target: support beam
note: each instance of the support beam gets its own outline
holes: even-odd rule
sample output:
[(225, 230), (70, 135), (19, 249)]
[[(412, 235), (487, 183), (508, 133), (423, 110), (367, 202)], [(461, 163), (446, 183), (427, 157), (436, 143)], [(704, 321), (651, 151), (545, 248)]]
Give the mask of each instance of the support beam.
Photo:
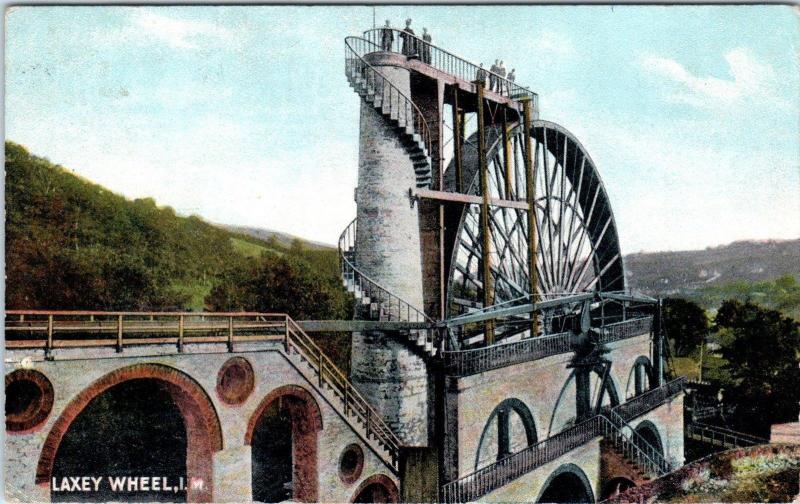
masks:
[[(479, 146), (478, 150), (479, 172), (482, 201), (480, 215), (480, 222), (482, 246), (482, 254), (483, 298), (484, 306), (491, 306), (493, 302), (492, 290), (491, 253), (491, 246), (489, 220), (489, 203), (490, 195), (486, 155), (484, 102), (484, 82), (476, 80), (477, 98), (478, 132), (478, 140)], [(484, 339), (486, 346), (494, 344), (494, 322), (491, 318), (484, 322), (485, 335)]]
[[(535, 303), (538, 298), (537, 293), (538, 283), (536, 263), (537, 253), (535, 203), (535, 173), (534, 164), (536, 156), (532, 146), (531, 113), (531, 101), (528, 99), (523, 101), (523, 111), (525, 150), (524, 160), (525, 166), (527, 208), (528, 238), (528, 250), (529, 288), (531, 300)], [(538, 333), (538, 319), (535, 313), (531, 311), (531, 337), (535, 337)]]
[(463, 149), (463, 137), (464, 133), (463, 122), (463, 116), (459, 104), (459, 86), (457, 84), (453, 86), (453, 93), (454, 97), (452, 109), (453, 121), (453, 134), (454, 158), (456, 173), (456, 189), (458, 193), (464, 193), (463, 168), (463, 161), (462, 157)]
[(502, 138), (503, 144), (503, 158), (505, 166), (505, 174), (504, 172), (505, 181), (504, 198), (508, 200), (512, 199), (513, 175), (513, 168), (511, 145), (511, 139), (509, 133), (509, 129), (507, 115), (507, 108), (503, 108)]
[[(480, 196), (433, 190), (421, 188), (411, 189), (411, 196), (417, 198), (432, 199), (447, 202), (451, 202), (473, 204), (483, 204), (484, 198)], [(496, 207), (513, 208), (527, 211), (530, 208), (528, 203), (524, 201), (516, 201), (497, 198), (489, 198), (488, 203), (490, 207)]]

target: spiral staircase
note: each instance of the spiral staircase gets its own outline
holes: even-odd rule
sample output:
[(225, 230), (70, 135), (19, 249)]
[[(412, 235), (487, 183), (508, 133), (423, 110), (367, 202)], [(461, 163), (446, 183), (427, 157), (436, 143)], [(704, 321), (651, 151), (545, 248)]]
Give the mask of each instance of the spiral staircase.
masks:
[(415, 171), (417, 188), (428, 188), (432, 182), (431, 147), (431, 138), (430, 131), (422, 113), (416, 105), (386, 77), (364, 59), (365, 54), (381, 51), (380, 47), (365, 39), (356, 37), (347, 37), (345, 41), (346, 63), (346, 74), (349, 84), (364, 101), (384, 117), (398, 132), (398, 136), (411, 160)]

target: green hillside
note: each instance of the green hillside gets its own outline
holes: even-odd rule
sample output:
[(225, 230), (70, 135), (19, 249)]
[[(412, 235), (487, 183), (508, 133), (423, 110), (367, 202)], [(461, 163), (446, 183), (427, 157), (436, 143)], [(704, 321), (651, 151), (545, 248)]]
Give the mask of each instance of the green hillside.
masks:
[(6, 141), (6, 307), (11, 309), (179, 310), (226, 309), (285, 311), (296, 318), (349, 318), (349, 299), (339, 282), (335, 249), (306, 246), (299, 239), (287, 245), (276, 240), (263, 240), (212, 225), (195, 216), (179, 217), (170, 207), (158, 207), (151, 198), (129, 200), (30, 153), (18, 144)]

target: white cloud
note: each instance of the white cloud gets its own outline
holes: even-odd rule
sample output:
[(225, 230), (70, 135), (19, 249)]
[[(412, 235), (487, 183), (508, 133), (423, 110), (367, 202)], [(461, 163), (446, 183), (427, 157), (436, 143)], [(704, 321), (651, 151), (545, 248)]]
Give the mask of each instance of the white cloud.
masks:
[(539, 36), (532, 40), (531, 45), (535, 47), (539, 54), (562, 57), (573, 55), (575, 52), (575, 48), (570, 38), (561, 33), (550, 30), (544, 30)]
[(227, 29), (209, 22), (192, 20), (179, 19), (156, 13), (152, 10), (139, 8), (134, 11), (132, 21), (136, 29), (142, 34), (165, 42), (172, 47), (182, 49), (194, 49), (202, 39), (207, 38), (222, 40), (229, 40), (232, 36), (231, 32)]
[(675, 59), (658, 56), (648, 56), (642, 59), (641, 65), (644, 70), (657, 76), (664, 77), (677, 86), (678, 91), (668, 96), (670, 100), (700, 107), (705, 106), (723, 106), (741, 103), (743, 100), (751, 98), (770, 101), (782, 101), (779, 97), (778, 83), (774, 69), (769, 64), (761, 63), (745, 48), (737, 48), (726, 53), (724, 57), (728, 65), (728, 69), (732, 78), (724, 79), (716, 77), (695, 75)]

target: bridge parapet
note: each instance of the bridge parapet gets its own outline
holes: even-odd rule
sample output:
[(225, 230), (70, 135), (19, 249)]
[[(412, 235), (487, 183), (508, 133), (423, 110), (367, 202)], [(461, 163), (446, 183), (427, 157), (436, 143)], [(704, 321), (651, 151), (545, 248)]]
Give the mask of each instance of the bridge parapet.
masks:
[[(202, 345), (207, 350), (210, 344), (229, 352), (245, 346), (250, 350), (252, 345), (271, 345), (272, 349), (279, 349), (290, 356), (299, 355), (310, 369), (311, 378), (320, 389), (331, 393), (340, 411), (355, 429), (362, 432), (366, 440), (376, 444), (377, 450), (396, 474), (399, 470), (400, 441), (375, 410), (344, 374), (295, 321), (285, 314), (245, 312), (221, 313), (199, 313), (68, 311), (10, 310), (6, 312), (6, 350), (43, 350), (46, 359), (55, 360), (59, 351), (69, 352), (67, 358), (76, 358), (89, 349), (112, 349), (119, 353), (136, 348), (136, 356), (149, 349), (154, 354), (191, 352), (189, 346)], [(94, 350), (90, 357), (98, 356)], [(165, 353), (165, 347), (173, 347)]]

